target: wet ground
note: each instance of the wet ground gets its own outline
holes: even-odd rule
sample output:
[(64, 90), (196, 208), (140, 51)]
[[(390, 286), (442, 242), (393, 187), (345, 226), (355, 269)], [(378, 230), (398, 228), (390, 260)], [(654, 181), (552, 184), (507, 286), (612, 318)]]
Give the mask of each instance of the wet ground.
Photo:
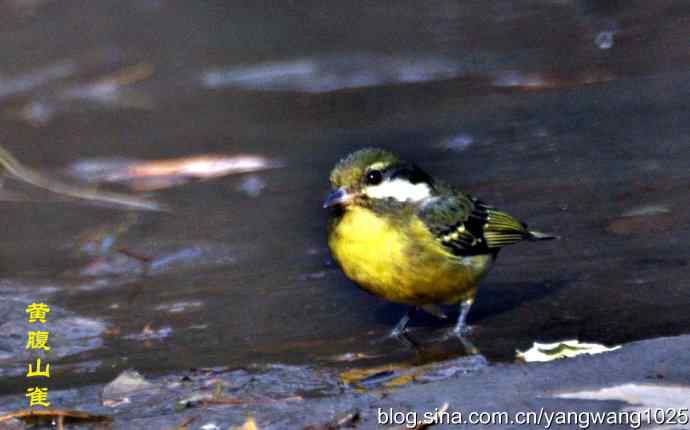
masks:
[[(406, 310), (359, 292), (332, 264), (325, 246), (325, 214), (321, 208), (330, 169), (340, 157), (357, 148), (374, 145), (396, 150), (431, 172), (563, 239), (556, 242), (518, 245), (504, 251), (482, 287), (468, 321), (477, 327), (471, 339), (489, 361), (510, 361), (534, 341), (572, 338), (609, 344), (687, 333), (690, 322), (688, 169), (690, 128), (687, 20), (690, 6), (682, 2), (512, 1), (478, 1), (387, 4), (311, 2), (277, 5), (153, 0), (91, 3), (13, 0), (0, 4), (0, 45), (7, 59), (0, 68), (0, 140), (23, 162), (46, 172), (67, 175), (73, 163), (94, 159), (156, 159), (211, 153), (256, 154), (282, 161), (283, 168), (169, 188), (153, 194), (172, 208), (169, 212), (137, 214), (60, 200), (10, 181), (4, 183), (3, 224), (0, 252), (1, 395), (25, 391), (24, 308), (29, 301), (45, 301), (55, 309), (48, 326), (56, 339), (50, 387), (57, 389), (107, 382), (129, 367), (151, 376), (196, 367), (280, 363), (338, 368), (401, 361), (426, 363), (463, 353), (454, 342), (429, 346), (420, 356), (393, 342), (377, 342)], [(80, 237), (103, 237), (124, 223), (116, 244), (153, 261), (144, 275), (140, 263), (122, 255), (80, 256)], [(438, 337), (444, 326), (431, 318), (418, 320), (412, 335), (423, 340)], [(116, 74), (133, 66), (149, 71), (129, 80)]]
[[(333, 430), (351, 428), (365, 429), (458, 428), (458, 423), (479, 423), (483, 427), (502, 429), (525, 428), (612, 428), (611, 417), (619, 416), (615, 428), (676, 429), (687, 428), (690, 387), (687, 365), (690, 355), (690, 336), (677, 336), (630, 343), (613, 352), (542, 363), (489, 365), (479, 356), (463, 357), (423, 366), (407, 367), (396, 366), (356, 381), (330, 367), (277, 365), (252, 365), (239, 368), (218, 367), (187, 370), (153, 378), (128, 370), (109, 383), (52, 391), (53, 407), (77, 409), (84, 419), (64, 420), (71, 429), (231, 430), (272, 429)], [(8, 418), (4, 414), (0, 416), (0, 429), (14, 430), (25, 429), (26, 418)], [(14, 396), (0, 397), (0, 412), (22, 409), (21, 401)], [(437, 410), (445, 411), (432, 427), (414, 427), (421, 421), (429, 422)], [(33, 421), (49, 429), (51, 418)]]

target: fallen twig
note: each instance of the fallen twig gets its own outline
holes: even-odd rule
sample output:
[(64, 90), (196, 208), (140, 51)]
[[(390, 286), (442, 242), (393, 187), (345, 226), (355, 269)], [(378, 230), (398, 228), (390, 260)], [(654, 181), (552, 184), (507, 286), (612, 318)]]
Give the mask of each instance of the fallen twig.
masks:
[(301, 401), (304, 399), (300, 396), (292, 396), (281, 399), (242, 399), (234, 397), (221, 397), (202, 400), (201, 405), (205, 407), (211, 405), (264, 405), (294, 401)]
[(44, 418), (55, 419), (58, 430), (63, 430), (65, 420), (93, 422), (112, 422), (112, 417), (101, 415), (95, 415), (75, 410), (47, 409), (23, 409), (0, 416), (0, 423), (16, 418), (24, 421), (37, 420)]
[(200, 417), (198, 416), (200, 415), (196, 415), (194, 416), (186, 417), (180, 424), (168, 430), (188, 430), (188, 426), (195, 420)]

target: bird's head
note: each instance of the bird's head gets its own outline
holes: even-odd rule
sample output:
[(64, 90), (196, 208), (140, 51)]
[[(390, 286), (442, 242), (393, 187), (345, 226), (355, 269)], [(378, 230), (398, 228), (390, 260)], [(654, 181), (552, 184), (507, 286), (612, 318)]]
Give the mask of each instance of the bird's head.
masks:
[(400, 159), (394, 154), (385, 150), (374, 148), (367, 148), (355, 152), (342, 159), (334, 168), (330, 176), (331, 185), (333, 190), (324, 203), (324, 208), (336, 206), (345, 207), (352, 204), (366, 205), (372, 202), (392, 199), (398, 202), (420, 202), (432, 196), (433, 186), (431, 177), (413, 164)]

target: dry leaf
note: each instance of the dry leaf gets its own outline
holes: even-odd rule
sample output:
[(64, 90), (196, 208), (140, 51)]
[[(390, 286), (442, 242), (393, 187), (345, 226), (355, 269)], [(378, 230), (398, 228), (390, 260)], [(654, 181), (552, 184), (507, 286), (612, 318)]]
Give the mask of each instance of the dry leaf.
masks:
[(137, 191), (148, 191), (167, 188), (186, 183), (193, 179), (206, 180), (236, 174), (254, 172), (279, 167), (280, 163), (259, 155), (242, 154), (233, 156), (217, 154), (204, 154), (177, 158), (153, 160), (84, 160), (74, 164), (68, 168), (68, 173), (85, 181), (97, 183), (107, 182), (114, 183), (122, 183)]
[(260, 430), (255, 421), (253, 417), (248, 417), (245, 423), (242, 425), (238, 427), (233, 427), (232, 430)]
[(594, 343), (582, 343), (577, 340), (567, 340), (553, 343), (542, 343), (534, 342), (533, 346), (526, 351), (517, 351), (517, 358), (526, 362), (545, 362), (563, 358), (567, 358), (574, 357), (578, 355), (589, 354), (596, 354), (615, 350), (621, 348), (621, 346), (608, 347)]

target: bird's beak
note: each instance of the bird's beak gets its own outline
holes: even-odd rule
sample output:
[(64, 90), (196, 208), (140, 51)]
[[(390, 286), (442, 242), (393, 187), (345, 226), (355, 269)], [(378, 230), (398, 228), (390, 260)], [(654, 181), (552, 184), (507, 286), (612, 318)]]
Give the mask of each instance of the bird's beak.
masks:
[(323, 208), (328, 208), (333, 206), (338, 205), (344, 204), (351, 200), (354, 195), (349, 193), (346, 189), (341, 187), (331, 193), (326, 199), (323, 204)]

